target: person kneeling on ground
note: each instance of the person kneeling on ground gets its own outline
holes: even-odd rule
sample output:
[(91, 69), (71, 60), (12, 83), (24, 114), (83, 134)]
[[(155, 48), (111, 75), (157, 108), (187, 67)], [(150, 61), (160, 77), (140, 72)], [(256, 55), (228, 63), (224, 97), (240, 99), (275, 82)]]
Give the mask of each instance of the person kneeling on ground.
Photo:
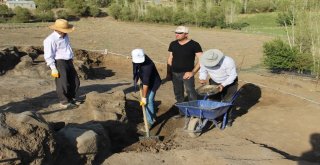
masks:
[(154, 100), (157, 89), (160, 87), (161, 83), (161, 79), (153, 61), (146, 55), (145, 54), (143, 49), (134, 49), (131, 54), (132, 55), (133, 69), (133, 76), (135, 87), (139, 79), (143, 85), (142, 93), (142, 97), (140, 103), (142, 106), (146, 106), (146, 113), (147, 119), (149, 126), (149, 128), (154, 124), (156, 116), (156, 114), (154, 106)]
[[(212, 85), (217, 85), (217, 86), (219, 93), (212, 98), (220, 101), (227, 102), (231, 101), (233, 96), (237, 91), (238, 85), (238, 79), (236, 70), (236, 66), (234, 60), (230, 57), (223, 54), (220, 50), (216, 49), (211, 49), (207, 51), (200, 57), (200, 68), (199, 75), (200, 83), (205, 85), (208, 74), (210, 77), (209, 84)], [(232, 109), (231, 107), (228, 111), (228, 126), (231, 126), (233, 121), (232, 116)]]

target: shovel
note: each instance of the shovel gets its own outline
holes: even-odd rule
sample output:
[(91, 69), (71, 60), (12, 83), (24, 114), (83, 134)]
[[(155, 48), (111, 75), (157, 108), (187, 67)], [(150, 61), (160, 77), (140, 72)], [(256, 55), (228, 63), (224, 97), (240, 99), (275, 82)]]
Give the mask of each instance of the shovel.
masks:
[[(142, 106), (143, 116), (144, 123), (146, 132), (146, 137), (139, 137), (139, 141), (140, 140), (150, 139), (159, 140), (159, 137), (157, 136), (150, 136), (149, 128), (148, 126), (146, 114), (146, 110), (145, 105), (140, 105)], [(140, 83), (139, 88), (140, 98), (144, 97), (143, 96), (142, 91), (143, 93), (143, 87), (142, 83)]]

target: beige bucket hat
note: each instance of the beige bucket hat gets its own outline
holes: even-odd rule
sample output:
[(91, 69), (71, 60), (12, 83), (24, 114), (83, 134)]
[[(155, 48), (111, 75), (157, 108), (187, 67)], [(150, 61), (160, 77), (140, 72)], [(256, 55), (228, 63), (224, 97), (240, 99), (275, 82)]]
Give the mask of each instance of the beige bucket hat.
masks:
[(73, 25), (69, 24), (67, 20), (63, 19), (57, 19), (53, 25), (49, 26), (50, 29), (56, 30), (64, 33), (68, 33), (73, 32), (75, 28), (74, 27)]
[(174, 32), (177, 33), (189, 33), (189, 29), (187, 27), (183, 26), (178, 26)]
[(213, 67), (217, 65), (221, 60), (224, 56), (224, 55), (220, 50), (216, 49), (211, 49), (206, 51), (205, 51), (201, 57), (200, 58), (200, 63), (207, 67)]

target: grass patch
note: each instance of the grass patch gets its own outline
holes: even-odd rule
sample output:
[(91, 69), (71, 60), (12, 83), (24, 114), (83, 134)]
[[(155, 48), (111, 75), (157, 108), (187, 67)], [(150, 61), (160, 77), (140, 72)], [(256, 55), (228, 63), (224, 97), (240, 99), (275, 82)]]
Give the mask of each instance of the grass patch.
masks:
[(285, 28), (278, 25), (276, 21), (278, 13), (274, 12), (270, 13), (266, 13), (248, 14), (244, 14), (239, 16), (239, 22), (244, 22), (249, 23), (249, 26), (242, 29), (243, 32), (259, 34), (265, 34), (275, 36), (285, 36), (286, 34)]

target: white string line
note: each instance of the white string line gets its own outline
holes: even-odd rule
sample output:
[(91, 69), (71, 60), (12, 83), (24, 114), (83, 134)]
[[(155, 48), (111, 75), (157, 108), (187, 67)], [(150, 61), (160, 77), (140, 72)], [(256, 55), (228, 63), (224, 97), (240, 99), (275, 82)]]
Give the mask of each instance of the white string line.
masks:
[[(315, 101), (299, 95), (287, 92), (273, 88), (257, 83), (250, 82), (248, 81), (238, 79), (240, 80), (238, 81), (242, 81), (246, 83), (250, 83), (255, 84), (259, 86), (273, 90), (278, 91), (284, 94), (290, 95), (301, 99), (304, 100), (308, 101), (312, 103), (320, 105), (320, 102)], [(120, 56), (128, 58), (130, 58), (130, 56), (117, 53), (113, 52), (107, 51), (107, 53), (114, 54), (112, 55)], [(106, 52), (107, 48), (103, 50), (87, 50), (85, 51), (100, 52)], [(152, 61), (157, 64), (161, 64), (166, 65), (166, 63), (156, 61)], [(28, 45), (24, 45), (22, 46), (26, 46)]]
[[(244, 80), (240, 80), (239, 78), (239, 81), (243, 81), (242, 82), (255, 84), (261, 87), (262, 87), (273, 90), (277, 91), (281, 93), (293, 96), (303, 100), (309, 101), (309, 102), (320, 105), (320, 102), (315, 101), (299, 95), (292, 93), (286, 92), (282, 90), (274, 89), (276, 88), (269, 87), (265, 85), (263, 85), (259, 83), (255, 83)], [(113, 54), (119, 56), (128, 57), (126, 58), (130, 57), (122, 54), (110, 52), (107, 53)], [(166, 63), (155, 61), (154, 62), (154, 63), (166, 65)], [(100, 50), (98, 51), (102, 51), (104, 50)]]

